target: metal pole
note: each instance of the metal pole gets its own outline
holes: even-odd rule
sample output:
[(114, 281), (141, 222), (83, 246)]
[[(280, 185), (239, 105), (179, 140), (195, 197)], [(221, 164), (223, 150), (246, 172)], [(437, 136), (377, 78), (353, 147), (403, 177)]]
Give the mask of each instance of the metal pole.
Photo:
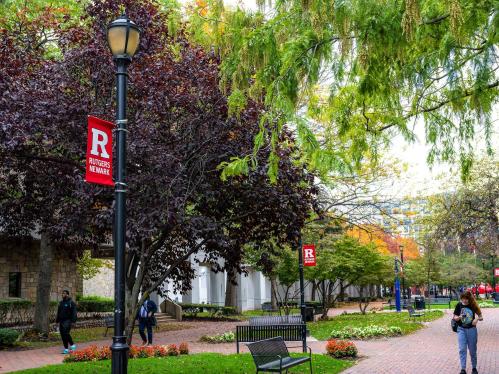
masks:
[(114, 239), (115, 261), (115, 300), (114, 323), (114, 331), (113, 342), (111, 347), (112, 355), (112, 374), (127, 374), (128, 352), (129, 348), (124, 334), (125, 308), (125, 266), (126, 224), (126, 188), (125, 177), (126, 155), (126, 123), (127, 66), (131, 60), (124, 58), (116, 58), (117, 70), (117, 109), (116, 113), (117, 133), (117, 158), (118, 162), (116, 175), (115, 190), (115, 232)]
[(400, 283), (398, 273), (398, 268), (397, 259), (395, 256), (394, 260), (395, 280), (394, 284), (395, 292), (396, 310), (397, 312), (401, 312), (401, 308), (400, 291)]
[(495, 253), (491, 255), (492, 259), (492, 272), (493, 288), (493, 292), (496, 292), (496, 284), (495, 267)]
[(305, 313), (306, 309), (304, 295), (304, 285), (303, 262), (303, 251), (302, 244), (301, 235), (299, 236), (298, 245), (299, 267), (300, 294), (300, 307), (302, 319), (305, 326), (302, 332), (303, 352), (306, 352), (307, 348), (306, 347), (306, 317)]
[[(406, 297), (405, 280), (405, 276), (403, 272), (401, 277), (402, 281), (402, 298), (404, 301), (404, 305), (406, 302)], [(400, 246), (400, 252), (402, 268), (403, 271), (404, 263), (404, 257), (403, 253), (404, 251), (403, 246)]]

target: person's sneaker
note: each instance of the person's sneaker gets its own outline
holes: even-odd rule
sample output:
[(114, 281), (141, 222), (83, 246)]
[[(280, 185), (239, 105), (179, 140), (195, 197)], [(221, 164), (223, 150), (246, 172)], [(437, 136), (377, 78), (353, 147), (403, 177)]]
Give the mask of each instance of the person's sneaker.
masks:
[(70, 350), (72, 351), (75, 351), (77, 347), (76, 346), (75, 344), (74, 344), (70, 346)]
[(466, 370), (464, 369), (463, 368), (460, 372), (460, 374), (466, 374)]
[(69, 354), (70, 353), (68, 349), (65, 349), (60, 353), (65, 354)]
[(472, 370), (472, 374), (478, 374), (478, 372), (476, 368), (473, 368)]

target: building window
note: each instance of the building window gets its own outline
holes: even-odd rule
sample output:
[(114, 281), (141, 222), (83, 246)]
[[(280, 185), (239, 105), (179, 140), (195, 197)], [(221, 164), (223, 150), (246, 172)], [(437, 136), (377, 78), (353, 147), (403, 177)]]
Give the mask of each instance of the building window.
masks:
[(13, 272), (9, 273), (9, 297), (15, 297), (20, 298), (21, 296), (21, 273), (19, 272)]

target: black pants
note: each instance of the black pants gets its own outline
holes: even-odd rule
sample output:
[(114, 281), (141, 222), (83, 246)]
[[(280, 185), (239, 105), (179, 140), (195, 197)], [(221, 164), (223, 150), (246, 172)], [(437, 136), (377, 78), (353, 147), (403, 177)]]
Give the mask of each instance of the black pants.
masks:
[(71, 320), (67, 320), (65, 321), (60, 322), (59, 329), (60, 329), (60, 333), (65, 349), (69, 349), (68, 348), (69, 345), (73, 345), (74, 343), (70, 334), (71, 326)]
[[(152, 345), (153, 333), (153, 323), (152, 318), (144, 318), (140, 317), (139, 320), (139, 333), (143, 341), (143, 342), (147, 342)], [(144, 331), (147, 327), (147, 340)]]

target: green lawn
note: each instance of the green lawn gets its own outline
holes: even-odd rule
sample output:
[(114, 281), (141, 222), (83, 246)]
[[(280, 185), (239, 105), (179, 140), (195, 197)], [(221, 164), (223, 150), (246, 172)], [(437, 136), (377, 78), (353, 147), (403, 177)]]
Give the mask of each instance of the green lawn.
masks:
[[(327, 340), (330, 336), (331, 330), (340, 330), (347, 327), (364, 327), (372, 325), (389, 326), (396, 326), (400, 327), (404, 335), (417, 330), (423, 327), (422, 323), (414, 322), (409, 318), (408, 312), (404, 311), (400, 313), (393, 312), (383, 313), (367, 313), (365, 316), (359, 313), (342, 315), (334, 317), (327, 321), (320, 321), (307, 324), (310, 330), (312, 336), (319, 340)], [(426, 313), (424, 320), (428, 321), (437, 319), (443, 316), (443, 311), (432, 311)]]
[[(265, 312), (260, 309), (255, 310), (249, 310), (242, 312), (242, 314), (222, 316), (220, 318), (232, 320), (237, 321), (242, 321), (246, 320), (251, 317), (259, 316), (280, 315), (278, 312), (269, 313)], [(195, 318), (201, 318), (199, 319), (205, 318), (209, 319), (218, 317), (213, 317), (212, 313), (208, 312), (198, 312)], [(290, 314), (300, 314), (300, 309), (296, 308), (295, 309), (291, 309)], [(192, 317), (188, 314), (184, 314), (184, 317), (188, 317), (186, 318)], [(284, 311), (283, 309), (281, 315), (284, 315)]]
[[(190, 374), (202, 372), (204, 374), (241, 373), (255, 373), (255, 367), (252, 359), (249, 354), (231, 355), (224, 355), (213, 353), (204, 353), (191, 355), (174, 357), (158, 358), (134, 359), (129, 361), (129, 373), (145, 374), (149, 373), (176, 374)], [(48, 366), (40, 368), (16, 372), (33, 374), (52, 373), (62, 374), (71, 373), (103, 373), (110, 372), (110, 360), (104, 361), (65, 364)], [(313, 365), (314, 373), (321, 374), (335, 374), (351, 366), (354, 362), (334, 359), (328, 356), (318, 354), (313, 356)], [(307, 363), (290, 370), (290, 373), (309, 373), (309, 367)]]
[[(106, 329), (105, 327), (95, 327), (91, 328), (80, 328), (71, 330), (71, 335), (75, 342), (82, 343), (92, 341), (108, 339), (111, 340), (113, 332), (112, 328), (108, 330), (107, 337), (103, 336)], [(34, 349), (62, 345), (59, 333), (51, 333), (49, 341), (44, 342), (38, 341), (20, 341), (16, 343), (16, 346), (30, 349)], [(173, 331), (191, 328), (190, 325), (178, 323), (168, 323), (166, 324), (159, 324), (159, 330), (154, 331)]]

